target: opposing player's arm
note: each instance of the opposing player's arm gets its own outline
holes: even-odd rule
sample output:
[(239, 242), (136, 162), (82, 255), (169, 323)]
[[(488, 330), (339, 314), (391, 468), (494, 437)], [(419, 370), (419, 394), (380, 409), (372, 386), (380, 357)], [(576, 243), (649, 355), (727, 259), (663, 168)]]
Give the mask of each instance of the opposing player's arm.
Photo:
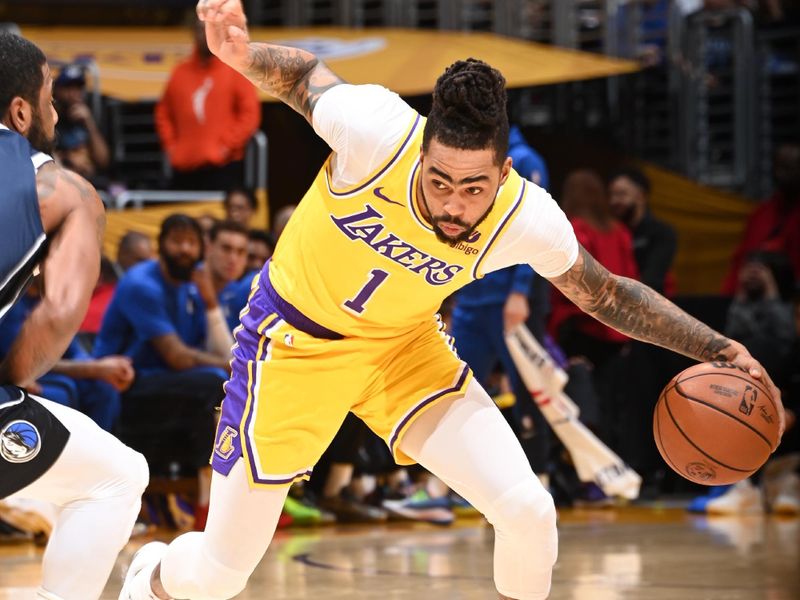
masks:
[(44, 279), (44, 290), (42, 300), (28, 317), (0, 369), (0, 380), (20, 384), (26, 384), (49, 370), (64, 353), (85, 315), (99, 272), (102, 239), (105, 227), (105, 215), (103, 205), (93, 187), (81, 177), (50, 162), (41, 168), (36, 177), (43, 225), (50, 239), (48, 253), (41, 267)]
[[(612, 274), (592, 257), (584, 248), (580, 247), (577, 259), (573, 266), (563, 274), (549, 279), (560, 291), (584, 311), (605, 324), (633, 338), (667, 348), (700, 361), (710, 361), (719, 360), (731, 362), (749, 371), (752, 375), (762, 378), (770, 388), (771, 394), (780, 404), (780, 393), (761, 366), (740, 343), (727, 338), (686, 313), (664, 297), (640, 282)], [(780, 410), (781, 427), (784, 423), (784, 413)]]
[(152, 338), (150, 341), (164, 361), (173, 370), (179, 371), (201, 366), (211, 366), (229, 370), (229, 364), (227, 360), (217, 355), (190, 347), (183, 342), (177, 334), (172, 333)]
[(286, 103), (311, 123), (314, 107), (322, 93), (344, 82), (328, 68), (326, 64), (313, 54), (305, 50), (266, 43), (251, 42), (247, 29), (247, 22), (240, 0), (200, 0), (197, 8), (198, 16), (206, 23), (206, 35), (209, 48), (218, 58), (245, 76), (256, 86)]

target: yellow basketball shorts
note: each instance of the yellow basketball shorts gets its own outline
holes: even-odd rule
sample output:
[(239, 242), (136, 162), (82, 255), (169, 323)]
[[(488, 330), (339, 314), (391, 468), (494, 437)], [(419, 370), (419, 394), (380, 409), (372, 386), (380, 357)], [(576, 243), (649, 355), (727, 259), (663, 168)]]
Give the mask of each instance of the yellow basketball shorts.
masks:
[(231, 378), (227, 385), (211, 463), (217, 472), (227, 474), (240, 456), (247, 462), (251, 485), (288, 485), (295, 481), (308, 478), (314, 465), (332, 440), (350, 410), (387, 443), (399, 465), (414, 463), (399, 448), (403, 436), (413, 422), (437, 401), (463, 395), (472, 375), (465, 363), (458, 358), (440, 320), (433, 318), (404, 335), (388, 339), (342, 338), (326, 339), (308, 321), (304, 322), (291, 306), (277, 306), (260, 288), (252, 296), (235, 336)]

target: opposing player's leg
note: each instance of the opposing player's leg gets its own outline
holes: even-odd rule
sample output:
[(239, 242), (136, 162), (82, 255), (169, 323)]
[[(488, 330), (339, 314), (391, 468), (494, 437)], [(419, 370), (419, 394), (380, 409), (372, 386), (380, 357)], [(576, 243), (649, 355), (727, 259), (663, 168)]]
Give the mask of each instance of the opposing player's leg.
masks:
[(243, 459), (239, 459), (226, 476), (214, 472), (212, 478), (210, 507), (205, 532), (192, 532), (179, 536), (168, 546), (159, 543), (145, 545), (131, 564), (120, 598), (126, 600), (149, 600), (153, 598), (173, 598), (199, 600), (223, 600), (233, 597), (244, 589), (248, 579), (259, 563), (273, 537), (289, 486), (285, 485), (268, 488), (250, 488)]
[[(69, 438), (59, 456), (48, 470), (37, 479), (13, 494), (10, 498), (29, 498), (52, 503), (59, 508), (58, 516), (43, 558), (43, 578), (38, 597), (56, 600), (83, 600), (99, 598), (120, 550), (127, 543), (140, 507), (140, 500), (148, 480), (148, 468), (143, 457), (100, 428), (85, 415), (47, 400), (36, 398), (25, 402), (37, 402), (55, 417), (69, 432)], [(47, 444), (44, 434), (42, 444)]]
[(411, 424), (400, 441), (399, 449), (439, 477), (482, 512), (495, 528), (494, 577), (497, 590), (505, 597), (520, 600), (540, 600), (548, 597), (552, 570), (557, 554), (556, 513), (552, 499), (533, 472), (517, 438), (491, 399), (476, 381), (472, 380), (461, 398), (440, 401), (422, 414)]

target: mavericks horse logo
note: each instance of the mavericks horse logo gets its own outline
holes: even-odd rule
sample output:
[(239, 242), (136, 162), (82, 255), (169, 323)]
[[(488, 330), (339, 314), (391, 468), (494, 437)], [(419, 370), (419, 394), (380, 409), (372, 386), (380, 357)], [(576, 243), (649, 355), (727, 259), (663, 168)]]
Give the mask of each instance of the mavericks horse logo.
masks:
[(41, 437), (38, 431), (34, 425), (27, 421), (21, 420), (17, 420), (11, 422), (0, 431), (0, 455), (4, 459), (12, 463), (23, 463), (32, 460), (39, 452), (41, 448)]

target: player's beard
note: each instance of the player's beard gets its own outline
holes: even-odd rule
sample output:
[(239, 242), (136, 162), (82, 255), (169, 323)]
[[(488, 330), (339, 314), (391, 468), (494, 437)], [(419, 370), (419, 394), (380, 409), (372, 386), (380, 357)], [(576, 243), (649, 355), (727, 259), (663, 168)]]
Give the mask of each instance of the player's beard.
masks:
[[(454, 244), (468, 240), (476, 229), (488, 216), (493, 209), (495, 204), (496, 194), (491, 204), (481, 217), (473, 224), (469, 224), (465, 222), (457, 217), (446, 215), (438, 216), (433, 214), (427, 202), (424, 191), (420, 182), (420, 197), (431, 222), (434, 233), (439, 241), (448, 244)], [(464, 228), (464, 231), (455, 237), (448, 236), (439, 226), (440, 223), (453, 224)]]
[(55, 136), (48, 136), (43, 127), (41, 113), (38, 109), (34, 109), (32, 115), (32, 120), (31, 127), (28, 133), (27, 138), (32, 147), (39, 151), (49, 155), (53, 155), (55, 148)]

